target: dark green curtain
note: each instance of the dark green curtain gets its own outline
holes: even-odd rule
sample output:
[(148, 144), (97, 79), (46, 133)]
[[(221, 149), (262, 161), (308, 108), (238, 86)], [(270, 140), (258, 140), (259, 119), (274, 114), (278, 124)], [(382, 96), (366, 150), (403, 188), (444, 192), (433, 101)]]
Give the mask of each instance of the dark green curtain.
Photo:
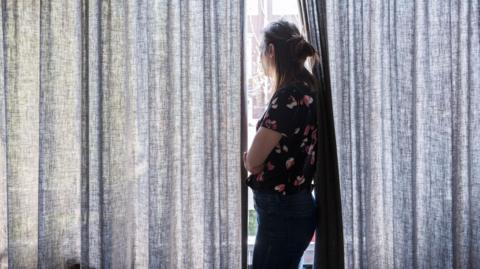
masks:
[(299, 4), (303, 23), (306, 30), (307, 37), (314, 47), (319, 51), (320, 59), (319, 64), (314, 66), (313, 71), (319, 82), (319, 87), (317, 99), (318, 125), (319, 123), (318, 140), (318, 145), (317, 172), (314, 179), (314, 190), (319, 212), (318, 217), (318, 224), (316, 232), (316, 236), (314, 268), (344, 268), (344, 256), (343, 233), (340, 190), (337, 155), (330, 82), (328, 59), (327, 34), (325, 4), (324, 0), (299, 0)]

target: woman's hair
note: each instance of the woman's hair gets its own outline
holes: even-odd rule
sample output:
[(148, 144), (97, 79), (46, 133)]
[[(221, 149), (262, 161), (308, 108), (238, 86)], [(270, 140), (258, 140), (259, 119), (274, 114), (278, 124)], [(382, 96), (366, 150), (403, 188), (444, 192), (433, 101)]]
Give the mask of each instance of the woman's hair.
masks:
[(304, 65), (307, 58), (313, 56), (314, 64), (318, 63), (318, 54), (312, 45), (304, 39), (295, 24), (285, 20), (282, 19), (272, 22), (265, 27), (263, 31), (263, 37), (261, 49), (261, 53), (265, 54), (269, 44), (273, 44), (275, 48), (275, 63), (276, 77), (275, 86), (276, 90), (291, 82), (300, 81), (305, 82), (309, 85), (311, 89), (317, 89), (318, 84), (314, 76), (306, 69)]

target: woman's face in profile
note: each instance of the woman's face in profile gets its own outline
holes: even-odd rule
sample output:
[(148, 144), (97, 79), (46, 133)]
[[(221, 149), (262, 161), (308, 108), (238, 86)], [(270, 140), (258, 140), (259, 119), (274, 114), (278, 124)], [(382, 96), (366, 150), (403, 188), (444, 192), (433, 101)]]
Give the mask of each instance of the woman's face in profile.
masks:
[[(262, 66), (263, 71), (266, 76), (271, 76), (272, 65), (271, 60), (272, 58), (272, 50), (273, 45), (270, 45), (270, 47), (265, 46), (265, 42), (261, 42), (263, 43), (260, 46), (260, 59)], [(271, 49), (271, 51), (267, 50), (270, 49)]]

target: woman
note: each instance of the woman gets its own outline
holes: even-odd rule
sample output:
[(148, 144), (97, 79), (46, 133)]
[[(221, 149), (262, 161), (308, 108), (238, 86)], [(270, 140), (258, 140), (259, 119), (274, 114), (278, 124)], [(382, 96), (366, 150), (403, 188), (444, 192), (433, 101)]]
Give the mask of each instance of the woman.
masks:
[(249, 150), (243, 154), (244, 167), (251, 173), (246, 183), (253, 191), (258, 227), (252, 262), (253, 269), (268, 268), (276, 269), (283, 268), (297, 268), (304, 252), (313, 236), (316, 225), (316, 208), (311, 186), (312, 178), (315, 171), (315, 157), (317, 146), (316, 100), (314, 90), (318, 86), (313, 76), (304, 66), (306, 58), (312, 56), (317, 60), (317, 52), (304, 38), (294, 24), (284, 20), (280, 20), (270, 24), (264, 29), (261, 50), (261, 61), (265, 74), (272, 79), (272, 96), (264, 114), (257, 124), (257, 131)]

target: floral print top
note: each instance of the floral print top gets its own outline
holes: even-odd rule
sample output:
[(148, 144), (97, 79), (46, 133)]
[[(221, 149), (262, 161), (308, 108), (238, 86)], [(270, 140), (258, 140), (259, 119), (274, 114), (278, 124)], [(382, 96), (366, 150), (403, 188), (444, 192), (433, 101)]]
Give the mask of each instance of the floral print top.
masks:
[(251, 174), (247, 179), (247, 185), (254, 190), (279, 193), (286, 195), (295, 193), (302, 189), (311, 189), (311, 184), (315, 169), (315, 156), (317, 149), (317, 134), (316, 103), (315, 96), (308, 86), (302, 83), (292, 83), (282, 88), (277, 90), (270, 100), (267, 109), (262, 117), (257, 123), (256, 129), (258, 130), (261, 126), (278, 132), (282, 134), (282, 138), (265, 160), (264, 170), (256, 174)]

